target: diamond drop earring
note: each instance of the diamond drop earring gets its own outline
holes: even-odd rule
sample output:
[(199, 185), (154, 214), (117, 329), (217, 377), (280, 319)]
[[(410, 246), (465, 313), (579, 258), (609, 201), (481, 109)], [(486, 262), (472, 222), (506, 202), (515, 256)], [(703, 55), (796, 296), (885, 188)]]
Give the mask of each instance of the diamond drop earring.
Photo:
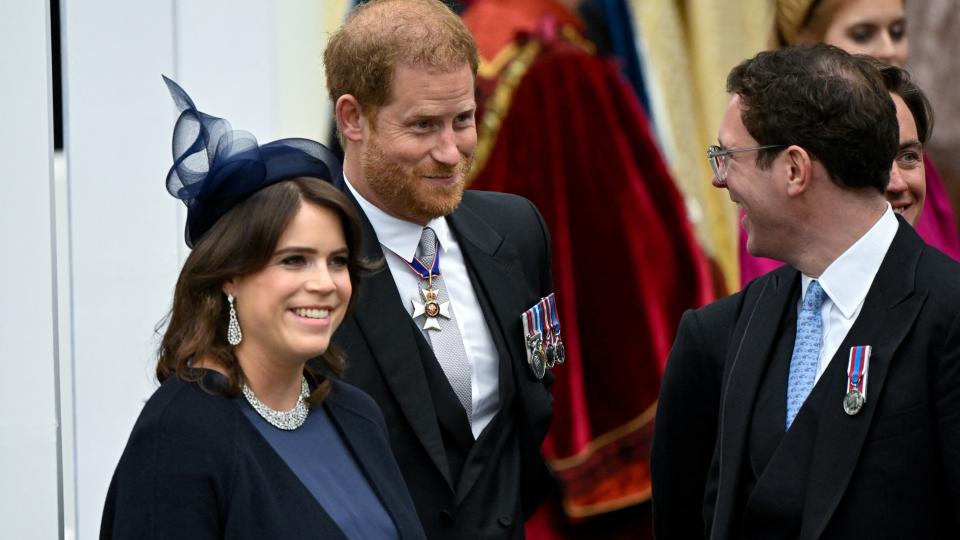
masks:
[(227, 300), (229, 304), (229, 319), (227, 337), (228, 343), (232, 346), (237, 346), (242, 341), (242, 334), (238, 320), (234, 304), (234, 295), (227, 293)]

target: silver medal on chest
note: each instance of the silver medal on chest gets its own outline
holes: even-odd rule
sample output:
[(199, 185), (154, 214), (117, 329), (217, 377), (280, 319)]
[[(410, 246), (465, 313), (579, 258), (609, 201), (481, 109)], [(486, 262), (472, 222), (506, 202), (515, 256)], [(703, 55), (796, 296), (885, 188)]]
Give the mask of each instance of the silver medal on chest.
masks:
[(542, 335), (539, 333), (531, 336), (527, 336), (526, 340), (528, 349), (531, 351), (528, 359), (530, 368), (535, 377), (539, 380), (545, 376), (547, 366), (544, 353)]
[(851, 416), (858, 414), (862, 408), (865, 402), (864, 396), (857, 389), (851, 389), (845, 396), (843, 400), (843, 408), (845, 413)]

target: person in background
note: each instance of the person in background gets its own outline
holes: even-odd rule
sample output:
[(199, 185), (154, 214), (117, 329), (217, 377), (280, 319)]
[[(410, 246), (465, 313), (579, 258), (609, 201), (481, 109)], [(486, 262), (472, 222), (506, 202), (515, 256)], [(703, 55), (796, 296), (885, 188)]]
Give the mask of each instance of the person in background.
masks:
[[(110, 485), (101, 525), (101, 538), (133, 539), (188, 538), (284, 538), (421, 539), (425, 537), (390, 449), (384, 417), (369, 396), (336, 378), (344, 371), (344, 359), (329, 343), (350, 307), (361, 272), (369, 267), (362, 257), (361, 235), (355, 210), (347, 199), (327, 182), (341, 171), (335, 157), (319, 143), (303, 139), (284, 139), (259, 146), (251, 134), (232, 130), (226, 121), (200, 112), (180, 86), (164, 78), (181, 113), (174, 134), (174, 164), (167, 176), (167, 191), (187, 204), (186, 242), (192, 249), (181, 271), (159, 353), (157, 377), (161, 384), (141, 411)], [(307, 366), (307, 360), (319, 356), (320, 370)]]
[(553, 490), (553, 479), (539, 451), (552, 416), (551, 374), (540, 353), (549, 348), (553, 309), (550, 237), (538, 210), (530, 201), (515, 195), (464, 190), (477, 139), (475, 86), (478, 58), (475, 42), (462, 21), (439, 0), (374, 0), (357, 7), (330, 39), (324, 55), (327, 83), (344, 152), (344, 172), (333, 181), (360, 210), (367, 257), (386, 259), (386, 267), (366, 278), (354, 312), (347, 316), (336, 340), (352, 361), (345, 378), (370, 394), (381, 407), (390, 427), (390, 441), (428, 537), (466, 539), (523, 538), (525, 521)]
[[(815, 265), (797, 255), (835, 253), (855, 239), (847, 232), (868, 227), (864, 205), (882, 196), (880, 182), (856, 189), (835, 184), (831, 177), (846, 178), (835, 156), (808, 162), (814, 169), (831, 166), (830, 177), (811, 169), (826, 192), (841, 190), (828, 198), (851, 202), (832, 211), (818, 210), (812, 194), (774, 202), (748, 192), (748, 183), (777, 185), (768, 195), (784, 191), (776, 163), (762, 167), (758, 159), (741, 153), (764, 151), (780, 156), (789, 141), (811, 130), (825, 143), (807, 143), (823, 156), (831, 144), (843, 147), (844, 161), (875, 165), (877, 149), (886, 140), (849, 129), (841, 121), (816, 121), (813, 105), (794, 98), (801, 93), (782, 84), (769, 90), (779, 98), (778, 109), (795, 121), (785, 126), (769, 120), (770, 100), (758, 100), (750, 81), (761, 84), (783, 77), (799, 88), (824, 87), (833, 97), (821, 96), (816, 107), (849, 108), (844, 89), (827, 75), (831, 69), (850, 74), (873, 72), (893, 98), (897, 124), (883, 112), (875, 96), (858, 108), (874, 112), (865, 124), (878, 131), (899, 127), (899, 144), (890, 144), (890, 184), (918, 184), (920, 141), (928, 138), (933, 121), (926, 99), (904, 70), (861, 56), (848, 61), (833, 48), (809, 56), (787, 50), (763, 54), (735, 69), (728, 84), (735, 94), (721, 129), (715, 183), (726, 188), (747, 210), (752, 251), (768, 253), (805, 268), (803, 279), (794, 268), (784, 267), (757, 280), (740, 293), (684, 315), (664, 376), (652, 459), (655, 530), (658, 538), (748, 537), (843, 537), (854, 522), (870, 529), (868, 536), (882, 538), (910, 537), (909, 526), (922, 538), (956, 535), (956, 501), (950, 498), (931, 503), (916, 493), (917, 486), (941, 485), (945, 493), (952, 492), (957, 473), (948, 466), (956, 451), (937, 446), (936, 437), (948, 440), (957, 434), (951, 423), (957, 401), (949, 382), (923, 383), (956, 377), (956, 320), (949, 306), (958, 292), (955, 264), (921, 242), (890, 206), (878, 223), (838, 257), (827, 254)], [(825, 292), (818, 360), (808, 403), (790, 407), (786, 390), (794, 336), (801, 343), (798, 321), (800, 289), (809, 282), (820, 281)], [(843, 408), (848, 352), (858, 345), (871, 345), (874, 357), (860, 407)], [(782, 235), (782, 229), (804, 198), (811, 216), (798, 217), (802, 233)], [(909, 188), (886, 186), (905, 217), (915, 197)], [(885, 471), (882, 491), (870, 488), (878, 467)], [(817, 482), (815, 489), (804, 490), (795, 472)], [(881, 230), (895, 224), (892, 240), (877, 241)], [(919, 467), (925, 454), (938, 451), (943, 458)], [(778, 417), (793, 408), (794, 425)], [(884, 492), (908, 505), (877, 497)], [(743, 462), (744, 475), (730, 472)], [(915, 406), (899, 407), (914, 396)], [(866, 517), (850, 521), (855, 512)], [(810, 240), (819, 229), (822, 239)], [(734, 496), (747, 506), (731, 503)]]
[[(907, 63), (909, 48), (903, 0), (776, 0), (775, 5), (774, 24), (771, 42), (774, 47), (781, 47), (802, 43), (824, 42), (841, 48), (852, 53), (870, 55), (885, 63), (900, 67)], [(908, 221), (928, 244), (939, 249), (955, 259), (960, 260), (960, 239), (944, 183), (927, 155), (923, 154), (926, 187), (925, 210), (923, 204), (918, 205), (916, 214), (908, 217)], [(745, 284), (760, 275), (779, 266), (781, 262), (755, 258), (747, 252), (745, 244), (746, 233), (740, 228), (741, 282)]]
[(923, 149), (932, 134), (934, 119), (932, 108), (926, 96), (913, 81), (907, 71), (875, 60), (874, 65), (880, 72), (887, 89), (890, 93), (896, 107), (899, 130), (899, 150), (891, 171), (891, 178), (886, 190), (886, 197), (895, 212), (901, 214), (908, 223), (916, 223), (923, 210), (927, 187)]

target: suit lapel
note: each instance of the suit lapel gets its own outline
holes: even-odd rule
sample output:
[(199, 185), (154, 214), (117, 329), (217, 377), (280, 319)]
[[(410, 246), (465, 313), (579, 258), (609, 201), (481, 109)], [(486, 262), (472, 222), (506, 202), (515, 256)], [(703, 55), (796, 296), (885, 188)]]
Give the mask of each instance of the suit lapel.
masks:
[[(519, 350), (509, 345), (519, 343), (517, 339), (510, 339), (515, 325), (519, 324), (519, 317), (525, 308), (521, 301), (530, 295), (518, 286), (526, 281), (512, 261), (516, 260), (515, 250), (500, 235), (463, 204), (459, 209), (446, 218), (455, 233), (497, 350), (501, 368), (507, 361), (508, 369), (521, 364), (526, 367), (526, 356), (521, 344)], [(485, 432), (471, 450), (456, 488), (456, 499), (458, 504), (462, 501), (476, 482), (483, 470), (483, 465), (488, 459), (485, 455), (486, 445), (479, 443), (493, 434)], [(505, 369), (500, 369), (500, 406), (501, 412), (510, 406), (512, 395), (505, 394), (504, 389), (512, 389), (514, 385), (504, 384)], [(519, 381), (518, 374), (514, 371), (513, 376)]]
[[(495, 337), (498, 347), (502, 346), (505, 331), (518, 321), (522, 311), (514, 313), (520, 300), (527, 295), (517, 285), (527, 282), (513, 262), (516, 258), (514, 248), (505, 242), (501, 236), (466, 207), (462, 207), (448, 217), (448, 222), (456, 235), (471, 275), (471, 281), (476, 281), (475, 285), (479, 285), (478, 297), (483, 296), (485, 301), (481, 301), (492, 333), (501, 332), (500, 336)], [(498, 350), (514, 360), (515, 350)], [(492, 309), (493, 313), (488, 313), (486, 309)]]
[[(432, 400), (424, 398), (431, 395), (421, 361), (413, 356), (420, 351), (417, 339), (419, 334), (407, 312), (388, 267), (384, 263), (381, 268), (364, 278), (356, 303), (353, 316), (362, 332), (375, 360), (380, 368), (386, 383), (395, 397), (404, 415), (432, 461), (441, 473), (453, 491), (453, 484)], [(371, 260), (383, 260), (383, 252), (373, 227), (365, 215), (361, 212), (351, 192), (343, 186), (344, 193), (353, 201), (360, 215), (363, 229), (364, 255)], [(384, 321), (409, 321), (409, 324), (384, 324)]]
[(722, 401), (719, 434), (719, 484), (717, 490), (717, 499), (711, 531), (711, 538), (727, 538), (732, 524), (739, 491), (740, 475), (745, 456), (745, 450), (752, 409), (763, 374), (771, 358), (771, 352), (778, 336), (782, 320), (788, 309), (794, 308), (799, 287), (799, 271), (786, 267), (769, 274), (753, 287), (761, 287), (753, 307), (745, 301), (745, 312), (738, 320), (726, 362), (728, 368), (724, 378), (725, 384)]
[[(823, 532), (844, 493), (857, 464), (861, 449), (874, 416), (891, 363), (895, 361), (896, 350), (912, 327), (926, 298), (926, 294), (915, 294), (914, 289), (916, 267), (924, 244), (909, 225), (901, 220), (898, 231), (869, 291), (859, 316), (828, 367), (828, 371), (842, 371), (842, 380), (846, 380), (847, 359), (851, 346), (870, 345), (873, 350), (870, 361), (866, 403), (858, 415), (849, 416), (843, 412), (841, 404), (846, 387), (829, 388), (828, 401), (819, 418), (818, 444), (814, 446), (802, 524), (801, 538), (816, 538)], [(833, 373), (834, 378), (840, 378), (840, 373)]]

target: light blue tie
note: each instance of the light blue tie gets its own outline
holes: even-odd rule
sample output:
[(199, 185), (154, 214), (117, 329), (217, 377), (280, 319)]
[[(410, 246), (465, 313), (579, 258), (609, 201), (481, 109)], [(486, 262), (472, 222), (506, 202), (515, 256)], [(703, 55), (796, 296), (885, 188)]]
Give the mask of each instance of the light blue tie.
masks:
[(789, 429), (796, 415), (814, 386), (818, 364), (818, 359), (822, 343), (822, 330), (821, 309), (826, 296), (818, 281), (812, 280), (809, 285), (798, 317), (796, 337), (789, 370), (787, 392), (786, 429)]

